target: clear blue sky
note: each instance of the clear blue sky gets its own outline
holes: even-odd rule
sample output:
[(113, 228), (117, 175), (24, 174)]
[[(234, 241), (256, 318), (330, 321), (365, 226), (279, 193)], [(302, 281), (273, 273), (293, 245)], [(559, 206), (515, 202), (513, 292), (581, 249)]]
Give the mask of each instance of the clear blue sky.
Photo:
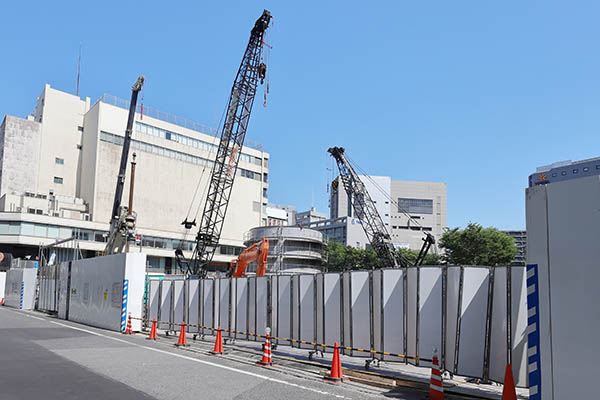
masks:
[(313, 195), (316, 208), (328, 213), (326, 188), (331, 162), (325, 150), (332, 145), (344, 146), (351, 157), (370, 174), (406, 180), (442, 181), (448, 184), (448, 226), (463, 226), (470, 221), (506, 229), (525, 228), (524, 195), (528, 175), (538, 166), (561, 160), (600, 156), (600, 3), (592, 1), (411, 2), (405, 1), (375, 2), (366, 7), (366, 2), (283, 2), (279, 1), (179, 2), (122, 1), (118, 2), (35, 2), (3, 3), (0, 30), (0, 114), (24, 116), (30, 112), (46, 81), (58, 89), (75, 93), (78, 46), (84, 43), (80, 95), (96, 99), (105, 92), (128, 99), (131, 85), (139, 73), (147, 75), (144, 104), (213, 126), (224, 109), (252, 24), (265, 7), (272, 12), (269, 107), (263, 109), (261, 88), (246, 137), (261, 143), (271, 155), (270, 202), (295, 205), (301, 211), (311, 206)]

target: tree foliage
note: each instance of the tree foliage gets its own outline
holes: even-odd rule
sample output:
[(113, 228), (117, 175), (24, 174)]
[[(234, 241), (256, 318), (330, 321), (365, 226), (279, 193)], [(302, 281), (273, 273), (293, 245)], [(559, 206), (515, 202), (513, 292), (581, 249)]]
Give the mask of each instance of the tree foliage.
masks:
[(506, 265), (510, 264), (517, 254), (517, 249), (514, 243), (514, 239), (508, 235), (492, 227), (484, 228), (480, 225), (475, 223), (469, 223), (465, 229), (453, 228), (455, 229), (446, 229), (439, 241), (439, 246), (445, 250), (445, 258), (448, 263), (458, 265), (476, 265), (493, 266)]
[[(328, 241), (328, 258), (327, 267), (330, 272), (353, 270), (376, 269), (383, 267), (383, 263), (372, 248), (360, 249), (349, 246), (345, 246), (337, 242)], [(425, 259), (424, 265), (438, 265), (441, 261), (441, 256), (434, 254), (428, 254)], [(409, 261), (414, 262), (419, 252), (415, 250), (409, 250), (401, 249), (400, 251)]]

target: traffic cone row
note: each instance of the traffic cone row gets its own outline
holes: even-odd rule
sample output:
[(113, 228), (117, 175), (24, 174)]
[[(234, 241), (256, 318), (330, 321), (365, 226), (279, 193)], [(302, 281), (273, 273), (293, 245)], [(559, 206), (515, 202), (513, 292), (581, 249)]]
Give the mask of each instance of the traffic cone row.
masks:
[(131, 315), (128, 316), (126, 331), (122, 334), (127, 334), (129, 335), (133, 334), (132, 329), (131, 319)]
[(336, 383), (343, 382), (344, 378), (343, 377), (341, 362), (340, 357), (339, 346), (336, 341), (334, 345), (334, 350), (332, 364), (331, 368), (330, 375), (324, 377), (325, 380)]
[(153, 321), (149, 337), (146, 339), (151, 340), (156, 340), (157, 338), (157, 327), (156, 318), (154, 318)]
[(256, 363), (258, 365), (269, 367), (273, 365), (270, 341), (270, 334), (267, 333), (265, 342), (263, 350), (263, 355), (261, 360)]
[(188, 346), (187, 343), (186, 339), (185, 320), (183, 323), (182, 321), (181, 328), (178, 343), (175, 345), (178, 347), (184, 347)]
[(432, 368), (430, 382), (429, 399), (434, 400), (444, 400), (444, 393), (442, 380), (437, 353), (434, 349), (432, 364)]
[(223, 348), (222, 337), (221, 328), (219, 325), (217, 332), (217, 336), (215, 342), (214, 349), (210, 353), (214, 355), (222, 355), (223, 353)]

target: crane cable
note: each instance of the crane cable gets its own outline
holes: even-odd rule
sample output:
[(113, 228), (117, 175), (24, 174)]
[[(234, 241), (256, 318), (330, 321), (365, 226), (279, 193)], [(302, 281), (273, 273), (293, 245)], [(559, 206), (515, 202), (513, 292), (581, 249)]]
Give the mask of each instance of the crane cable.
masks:
[(411, 216), (405, 209), (401, 208), (397, 202), (378, 184), (373, 180), (371, 176), (366, 173), (356, 162), (351, 159), (346, 154), (346, 157), (351, 164), (364, 176), (374, 185), (376, 189), (380, 191), (384, 196), (386, 198), (393, 204), (397, 206), (399, 211), (405, 215), (418, 226), (422, 228), (418, 221)]

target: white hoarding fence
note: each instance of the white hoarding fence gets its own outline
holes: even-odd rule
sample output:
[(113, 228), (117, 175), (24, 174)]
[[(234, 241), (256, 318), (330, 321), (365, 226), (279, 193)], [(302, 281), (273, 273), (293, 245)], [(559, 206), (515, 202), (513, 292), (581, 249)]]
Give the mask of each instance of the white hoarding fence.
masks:
[(185, 281), (181, 278), (149, 283), (149, 318), (159, 319), (159, 329), (175, 331), (183, 319), (188, 323), (190, 331), (215, 336), (217, 326), (223, 327), (223, 336), (233, 339), (262, 340), (270, 326), (274, 344), (292, 346), (313, 351), (332, 351), (334, 342), (339, 342), (345, 355), (367, 358), (367, 366), (371, 361), (402, 362), (429, 368), (433, 349), (439, 350), (442, 369), (458, 375), (502, 382), (506, 362), (512, 362), (518, 386), (526, 386), (526, 329), (527, 325), (526, 294), (524, 267), (425, 266), (417, 268), (276, 276), (195, 280)]

